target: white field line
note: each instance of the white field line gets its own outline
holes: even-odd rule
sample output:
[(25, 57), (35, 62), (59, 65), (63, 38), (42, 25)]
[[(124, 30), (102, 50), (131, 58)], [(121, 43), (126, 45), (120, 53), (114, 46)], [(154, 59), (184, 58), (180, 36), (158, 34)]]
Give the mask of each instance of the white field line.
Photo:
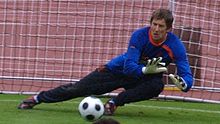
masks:
[[(131, 104), (133, 103), (125, 105), (128, 106), (140, 108), (148, 108), (157, 109), (172, 110), (185, 111), (198, 112), (209, 113), (220, 114), (220, 111), (205, 110), (203, 109), (192, 109), (177, 107), (166, 107), (158, 106), (144, 105)], [(1, 100), (0, 98), (0, 102), (18, 102), (21, 100)], [(66, 102), (73, 104), (71, 103), (78, 104), (80, 103), (78, 102), (72, 102), (68, 101)]]
[(205, 110), (201, 109), (190, 109), (178, 107), (166, 107), (158, 106), (144, 105), (138, 105), (131, 104), (127, 105), (130, 106), (142, 108), (149, 108), (158, 109), (171, 110), (175, 110), (186, 111), (197, 112), (212, 113), (220, 114), (220, 111)]

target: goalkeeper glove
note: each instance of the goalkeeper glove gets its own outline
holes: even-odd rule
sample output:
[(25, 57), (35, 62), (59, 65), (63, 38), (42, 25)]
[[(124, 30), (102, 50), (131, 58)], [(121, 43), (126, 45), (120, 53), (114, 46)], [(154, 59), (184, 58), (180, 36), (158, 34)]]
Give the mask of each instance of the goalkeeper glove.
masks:
[(151, 59), (153, 60), (149, 59), (146, 66), (142, 68), (143, 75), (144, 74), (152, 74), (159, 73), (167, 71), (167, 68), (163, 66), (165, 66), (165, 63), (161, 62), (162, 61), (162, 57), (158, 57), (160, 58), (155, 58)]
[(169, 77), (171, 80), (181, 91), (185, 91), (187, 87), (187, 85), (184, 79), (181, 77), (177, 75), (169, 74)]

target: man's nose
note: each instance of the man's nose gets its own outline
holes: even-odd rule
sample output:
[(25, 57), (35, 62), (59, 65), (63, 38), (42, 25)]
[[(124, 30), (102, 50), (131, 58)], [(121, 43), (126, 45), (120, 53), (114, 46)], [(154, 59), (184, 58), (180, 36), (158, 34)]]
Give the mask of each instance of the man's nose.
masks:
[(159, 31), (159, 27), (158, 24), (155, 28), (155, 31)]

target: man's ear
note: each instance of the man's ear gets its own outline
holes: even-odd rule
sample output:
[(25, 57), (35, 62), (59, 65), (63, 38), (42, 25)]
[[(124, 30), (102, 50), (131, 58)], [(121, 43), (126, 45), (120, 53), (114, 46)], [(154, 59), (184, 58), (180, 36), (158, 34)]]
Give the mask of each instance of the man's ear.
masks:
[(171, 26), (168, 30), (167, 28), (167, 32), (169, 32), (173, 29), (172, 28)]

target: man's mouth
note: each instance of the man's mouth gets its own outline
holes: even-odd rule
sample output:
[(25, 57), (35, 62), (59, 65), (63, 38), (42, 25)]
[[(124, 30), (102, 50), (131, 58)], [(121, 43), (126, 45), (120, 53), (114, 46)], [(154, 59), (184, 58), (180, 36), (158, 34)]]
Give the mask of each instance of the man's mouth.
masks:
[(153, 33), (154, 38), (155, 37), (159, 37), (159, 34), (157, 33)]

